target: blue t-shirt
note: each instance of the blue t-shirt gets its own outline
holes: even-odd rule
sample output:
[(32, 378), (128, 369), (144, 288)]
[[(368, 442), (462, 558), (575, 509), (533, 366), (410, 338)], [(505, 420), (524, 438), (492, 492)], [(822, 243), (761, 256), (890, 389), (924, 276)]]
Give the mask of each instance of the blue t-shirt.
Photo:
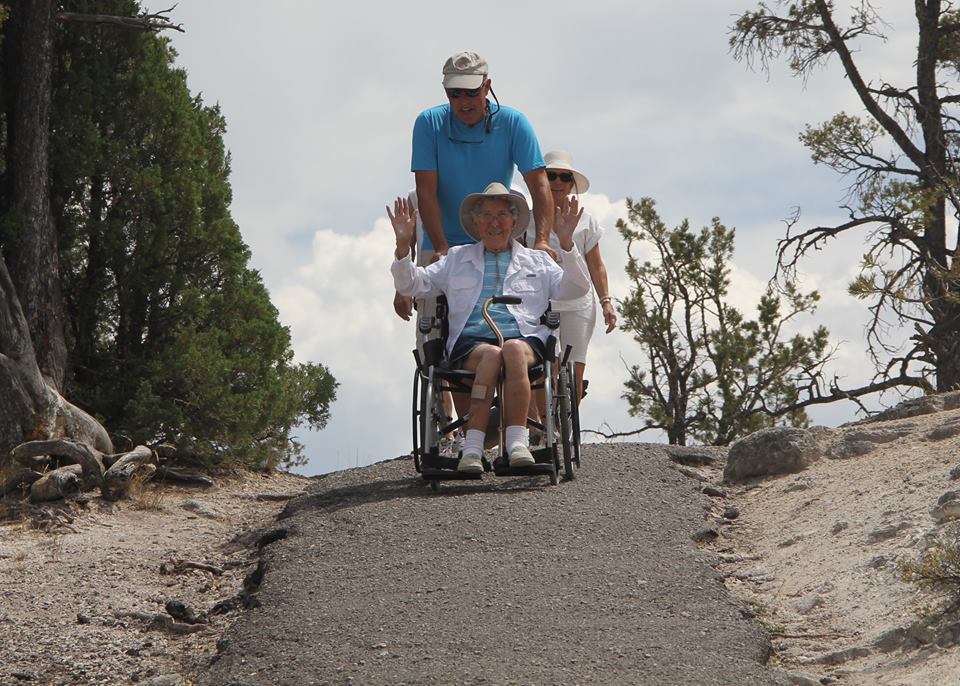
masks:
[[(461, 225), (459, 212), (462, 201), (468, 194), (481, 192), (491, 183), (497, 181), (509, 189), (515, 166), (523, 174), (545, 166), (538, 140), (528, 119), (514, 108), (490, 106), (494, 112), (491, 132), (486, 131), (487, 118), (471, 127), (465, 125), (451, 113), (449, 103), (428, 109), (419, 115), (414, 125), (411, 171), (435, 171), (438, 176), (438, 199), (444, 232), (450, 246), (474, 243)], [(433, 249), (429, 236), (424, 236), (424, 248)]]

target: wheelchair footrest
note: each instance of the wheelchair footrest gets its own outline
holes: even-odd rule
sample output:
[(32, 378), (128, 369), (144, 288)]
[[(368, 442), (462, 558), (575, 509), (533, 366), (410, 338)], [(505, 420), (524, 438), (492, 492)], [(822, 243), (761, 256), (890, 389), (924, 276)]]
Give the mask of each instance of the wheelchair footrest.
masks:
[(498, 457), (493, 463), (493, 470), (496, 476), (551, 476), (554, 472), (554, 467), (553, 463), (552, 452), (550, 448), (545, 448), (532, 451), (536, 461), (532, 466), (514, 468), (510, 468), (508, 458), (504, 457)]
[(549, 446), (545, 446), (543, 447), (534, 449), (531, 451), (534, 457), (536, 464), (549, 464), (553, 462), (553, 449)]
[(451, 457), (439, 455), (433, 452), (424, 455), (421, 460), (422, 470), (430, 469), (436, 471), (456, 471), (459, 461), (459, 457)]
[(424, 467), (421, 472), (422, 478), (427, 481), (434, 480), (478, 480), (482, 478), (483, 472), (479, 473), (459, 472), (455, 470), (430, 468)]

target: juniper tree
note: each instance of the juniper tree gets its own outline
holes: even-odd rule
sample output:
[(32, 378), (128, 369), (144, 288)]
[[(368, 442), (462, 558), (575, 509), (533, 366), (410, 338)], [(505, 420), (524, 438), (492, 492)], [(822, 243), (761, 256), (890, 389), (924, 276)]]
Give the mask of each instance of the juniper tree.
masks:
[[(48, 328), (15, 340), (31, 342), (52, 392), (60, 388), (115, 429), (143, 442), (173, 441), (197, 456), (236, 459), (255, 466), (298, 459), (298, 447), (291, 433), (300, 421), (318, 428), (325, 424), (337, 384), (323, 365), (293, 363), (289, 332), (280, 323), (259, 274), (249, 267), (250, 254), (230, 213), (229, 158), (223, 144), (225, 117), (188, 92), (185, 74), (173, 66), (174, 53), (165, 39), (155, 34), (157, 16), (143, 14), (134, 0), (19, 0), (12, 5), (14, 20), (22, 15), (43, 26), (43, 41), (33, 37), (26, 54), (22, 19), (4, 25), (5, 50), (3, 87), (6, 93), (25, 90), (21, 80), (35, 62), (49, 65), (48, 92), (37, 88), (34, 108), (10, 107), (3, 112), (10, 135), (2, 141), (9, 159), (20, 149), (36, 173), (27, 177), (29, 194), (10, 163), (0, 193), (3, 216), (2, 246), (14, 265), (29, 243), (48, 265), (34, 274), (38, 283), (52, 283), (60, 290), (58, 326), (48, 317)], [(0, 277), (0, 295), (6, 295), (15, 315), (17, 297), (44, 318), (53, 311), (17, 285), (8, 290)], [(5, 415), (11, 437), (31, 438), (29, 426), (37, 410)], [(64, 363), (44, 368), (45, 352), (58, 335), (67, 354)], [(10, 366), (0, 367), (0, 387), (19, 382), (7, 376)], [(52, 233), (32, 231), (33, 225), (53, 227)], [(18, 142), (22, 136), (40, 138), (29, 145)]]
[[(861, 232), (868, 246), (859, 275), (850, 285), (851, 294), (869, 303), (868, 347), (877, 367), (876, 390), (898, 385), (944, 391), (960, 384), (960, 272), (957, 237), (950, 234), (948, 218), (960, 215), (957, 158), (960, 148), (960, 95), (957, 88), (960, 61), (960, 14), (953, 3), (940, 0), (914, 0), (916, 52), (912, 59), (914, 77), (904, 84), (862, 74), (857, 55), (869, 41), (882, 41), (887, 26), (868, 0), (840, 7), (829, 0), (760, 2), (756, 10), (742, 14), (731, 29), (730, 44), (735, 58), (767, 67), (772, 59), (784, 58), (797, 77), (807, 79), (815, 67), (837, 59), (863, 108), (858, 113), (839, 112), (822, 124), (808, 126), (800, 137), (816, 163), (830, 166), (849, 182), (843, 222), (800, 229), (798, 216), (778, 246), (779, 273), (791, 276), (804, 255), (827, 246), (832, 238), (853, 232)], [(901, 342), (888, 340), (890, 317), (909, 331), (909, 340)]]
[[(777, 424), (804, 426), (808, 423), (805, 406), (842, 399), (823, 380), (823, 369), (830, 356), (827, 330), (819, 325), (810, 335), (787, 335), (784, 330), (797, 316), (813, 312), (819, 297), (816, 292), (802, 294), (789, 282), (780, 293), (769, 286), (758, 303), (756, 319), (748, 319), (729, 302), (730, 266), (734, 251), (735, 232), (714, 218), (709, 226), (694, 234), (686, 220), (671, 230), (660, 219), (653, 200), (645, 197), (636, 203), (627, 199), (628, 220), (618, 220), (618, 230), (627, 243), (627, 273), (632, 282), (631, 293), (619, 304), (623, 330), (630, 332), (643, 351), (644, 363), (630, 366), (624, 397), (628, 402), (630, 414), (646, 420), (640, 431), (663, 429), (671, 444), (685, 445), (688, 440), (721, 445), (760, 428)], [(641, 246), (653, 251), (651, 259), (641, 262), (636, 253)]]

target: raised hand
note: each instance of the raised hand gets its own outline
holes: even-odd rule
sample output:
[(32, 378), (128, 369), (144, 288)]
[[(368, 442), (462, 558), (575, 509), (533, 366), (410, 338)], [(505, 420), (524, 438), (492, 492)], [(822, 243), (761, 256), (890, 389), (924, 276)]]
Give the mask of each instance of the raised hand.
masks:
[(394, 230), (396, 241), (396, 250), (395, 255), (399, 260), (408, 254), (415, 235), (417, 212), (406, 197), (397, 197), (394, 203), (394, 209), (392, 213), (390, 207), (386, 206), (387, 213)]
[(395, 293), (393, 304), (394, 309), (397, 315), (403, 320), (408, 321), (411, 319), (413, 312), (413, 298), (409, 296), (404, 296), (399, 293)]
[(555, 208), (553, 230), (559, 241), (561, 248), (566, 251), (571, 249), (573, 245), (572, 236), (583, 214), (584, 209), (579, 207), (578, 197), (574, 196), (567, 202), (563, 203)]

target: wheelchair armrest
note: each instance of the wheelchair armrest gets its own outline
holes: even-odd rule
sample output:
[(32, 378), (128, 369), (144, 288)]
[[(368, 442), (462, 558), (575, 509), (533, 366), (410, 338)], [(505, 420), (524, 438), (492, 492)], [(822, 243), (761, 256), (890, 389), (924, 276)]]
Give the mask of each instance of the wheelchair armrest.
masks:
[(552, 330), (556, 330), (560, 324), (560, 314), (551, 310), (547, 310), (541, 317), (540, 322)]
[(491, 300), (492, 304), (501, 304), (516, 305), (522, 303), (522, 298), (518, 296), (508, 296), (503, 295), (499, 296), (494, 296)]

